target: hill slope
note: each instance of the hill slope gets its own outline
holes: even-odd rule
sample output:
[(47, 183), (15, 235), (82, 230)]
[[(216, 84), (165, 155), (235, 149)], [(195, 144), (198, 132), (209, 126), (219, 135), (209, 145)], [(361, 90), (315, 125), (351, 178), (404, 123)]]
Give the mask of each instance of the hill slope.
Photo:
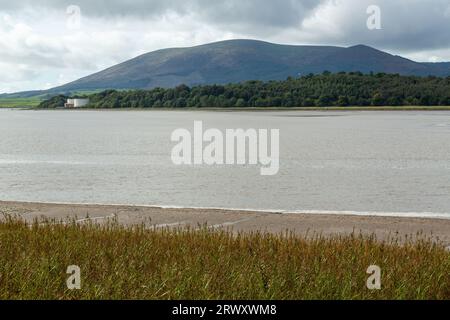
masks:
[(290, 76), (294, 77), (311, 73), (321, 73), (326, 70), (333, 72), (350, 71), (395, 73), (406, 75), (429, 76), (427, 75), (446, 76), (450, 75), (450, 63), (420, 63), (386, 53), (364, 45), (360, 45), (347, 48), (326, 46), (303, 46), (281, 45), (252, 40), (230, 40), (193, 47), (165, 49), (148, 53), (109, 68), (65, 85), (48, 90), (35, 92), (40, 94), (70, 92), (84, 90), (113, 89), (148, 89), (158, 87), (174, 87), (180, 84), (192, 85), (233, 83), (248, 80), (283, 80)]

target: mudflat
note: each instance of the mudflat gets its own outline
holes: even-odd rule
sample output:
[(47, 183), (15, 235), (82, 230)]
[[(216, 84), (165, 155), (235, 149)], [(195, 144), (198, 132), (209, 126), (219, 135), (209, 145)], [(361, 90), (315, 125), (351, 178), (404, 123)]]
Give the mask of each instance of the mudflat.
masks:
[(237, 210), (146, 207), (140, 206), (64, 204), (11, 202), (0, 202), (0, 214), (10, 214), (17, 215), (30, 222), (36, 219), (43, 218), (61, 220), (74, 219), (81, 224), (90, 221), (102, 223), (115, 219), (121, 224), (126, 225), (144, 224), (149, 228), (178, 228), (189, 227), (194, 228), (205, 227), (213, 229), (227, 229), (236, 232), (256, 232), (281, 233), (288, 231), (302, 236), (320, 234), (324, 236), (337, 235), (347, 235), (353, 233), (368, 235), (374, 235), (381, 240), (387, 240), (392, 237), (397, 238), (416, 238), (417, 236), (430, 238), (435, 241), (450, 247), (450, 219), (385, 217), (374, 216), (338, 215), (327, 214), (277, 213)]

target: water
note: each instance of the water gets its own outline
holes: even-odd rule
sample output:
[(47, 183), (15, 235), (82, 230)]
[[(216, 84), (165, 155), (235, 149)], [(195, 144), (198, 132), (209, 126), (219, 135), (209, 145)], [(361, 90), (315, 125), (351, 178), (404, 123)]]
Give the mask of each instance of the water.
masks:
[[(86, 203), (131, 204), (197, 207), (214, 207), (300, 211), (413, 212), (422, 214), (443, 213), (450, 217), (450, 112), (259, 112), (105, 111), (34, 111), (0, 110), (0, 200)], [(258, 166), (217, 166), (179, 167), (172, 164), (170, 156), (173, 144), (170, 140), (171, 132), (178, 128), (193, 129), (194, 120), (203, 120), (204, 126), (222, 129), (249, 128), (280, 129), (280, 173), (275, 176), (261, 176)]]

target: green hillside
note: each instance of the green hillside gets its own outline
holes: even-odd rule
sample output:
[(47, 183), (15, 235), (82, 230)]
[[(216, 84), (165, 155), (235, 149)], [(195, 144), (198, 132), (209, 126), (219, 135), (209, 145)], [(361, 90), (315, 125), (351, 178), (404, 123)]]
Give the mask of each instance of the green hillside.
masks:
[(231, 40), (193, 47), (167, 49), (148, 53), (89, 76), (55, 89), (59, 91), (69, 90), (112, 89), (122, 88), (129, 89), (147, 89), (159, 87), (168, 88), (183, 84), (190, 86), (210, 84), (221, 84), (234, 83), (251, 80), (267, 81), (272, 80), (283, 80), (290, 76), (295, 77), (311, 73), (319, 74), (324, 71), (337, 72), (354, 72), (359, 71), (365, 73), (375, 72), (394, 73), (405, 75), (428, 76), (428, 75), (445, 76), (450, 75), (450, 68), (448, 64), (422, 64), (398, 56), (394, 56), (367, 46), (360, 45), (347, 48), (326, 46), (303, 46), (281, 45), (251, 40)]
[(252, 40), (230, 40), (193, 47), (164, 49), (148, 53), (62, 86), (47, 90), (23, 92), (6, 96), (11, 98), (55, 95), (59, 94), (70, 95), (80, 91), (86, 92), (113, 89), (135, 89), (172, 88), (183, 84), (190, 86), (236, 83), (254, 80), (263, 81), (278, 80), (310, 74), (320, 74), (327, 70), (333, 73), (345, 72), (380, 73), (398, 74), (408, 76), (439, 76), (444, 77), (450, 75), (450, 63), (419, 63), (366, 46), (360, 45), (350, 47), (282, 45)]

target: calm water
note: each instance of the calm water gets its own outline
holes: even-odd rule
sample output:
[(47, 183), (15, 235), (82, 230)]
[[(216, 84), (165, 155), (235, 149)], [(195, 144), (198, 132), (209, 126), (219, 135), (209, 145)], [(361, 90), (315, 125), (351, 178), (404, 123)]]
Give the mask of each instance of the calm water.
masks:
[[(189, 112), (153, 111), (149, 112), (43, 111), (0, 110), (0, 200), (162, 205), (173, 206), (303, 210), (402, 212), (433, 212), (450, 214), (450, 112), (282, 112), (278, 113)], [(203, 120), (204, 126), (222, 129), (247, 128), (280, 128), (280, 173), (276, 176), (260, 176), (259, 167), (249, 166), (207, 167), (179, 167), (172, 164), (170, 156), (173, 145), (170, 139), (171, 132), (179, 127), (192, 130), (194, 120)]]

